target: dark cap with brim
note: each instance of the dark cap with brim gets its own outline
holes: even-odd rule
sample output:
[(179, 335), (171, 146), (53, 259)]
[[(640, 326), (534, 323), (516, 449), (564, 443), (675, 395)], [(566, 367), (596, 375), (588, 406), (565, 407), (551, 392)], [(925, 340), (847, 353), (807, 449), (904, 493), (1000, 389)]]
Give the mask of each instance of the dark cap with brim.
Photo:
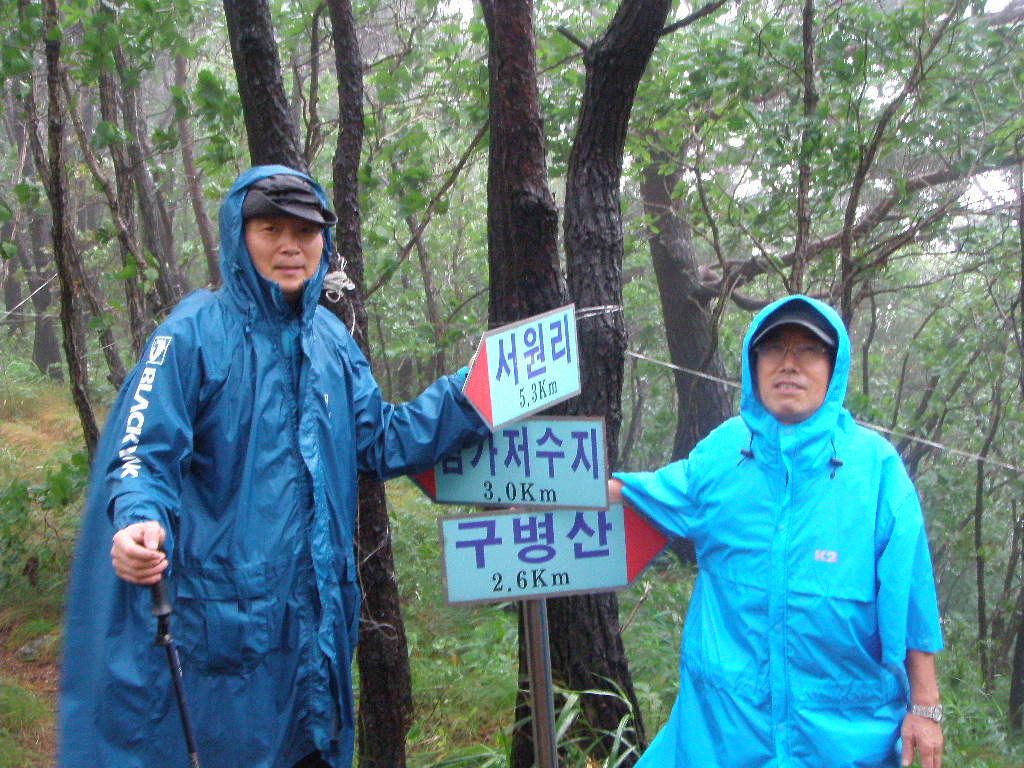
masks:
[(836, 331), (825, 317), (810, 304), (801, 300), (793, 300), (784, 304), (773, 312), (762, 322), (761, 326), (751, 340), (750, 345), (751, 350), (772, 331), (782, 326), (791, 324), (801, 326), (812, 332), (831, 348), (837, 347), (838, 339)]
[(312, 222), (324, 227), (331, 226), (337, 222), (337, 216), (324, 205), (311, 185), (302, 177), (290, 174), (276, 174), (261, 179), (250, 186), (242, 206), (243, 220), (258, 218), (292, 217)]

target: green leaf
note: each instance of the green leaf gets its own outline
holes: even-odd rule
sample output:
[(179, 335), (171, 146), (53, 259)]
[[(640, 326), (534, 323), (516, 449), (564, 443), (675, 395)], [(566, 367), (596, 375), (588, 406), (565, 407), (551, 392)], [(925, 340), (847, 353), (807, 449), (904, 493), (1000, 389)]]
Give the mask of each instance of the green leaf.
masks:
[(174, 149), (178, 146), (179, 138), (177, 130), (172, 127), (165, 130), (158, 128), (154, 129), (151, 138), (153, 148), (158, 152), (166, 152)]
[(41, 193), (40, 188), (36, 184), (28, 182), (23, 182), (16, 185), (13, 189), (16, 198), (18, 202), (28, 207), (33, 207), (39, 204), (41, 197)]
[(134, 262), (129, 262), (120, 270), (114, 273), (112, 277), (117, 280), (128, 280), (136, 277), (138, 273), (137, 267)]
[(101, 121), (97, 126), (90, 143), (95, 149), (101, 149), (125, 143), (131, 135), (121, 130), (117, 125), (109, 121)]
[(12, 77), (25, 74), (32, 71), (32, 61), (29, 48), (13, 43), (9, 39), (4, 41), (0, 50), (0, 65), (3, 77)]

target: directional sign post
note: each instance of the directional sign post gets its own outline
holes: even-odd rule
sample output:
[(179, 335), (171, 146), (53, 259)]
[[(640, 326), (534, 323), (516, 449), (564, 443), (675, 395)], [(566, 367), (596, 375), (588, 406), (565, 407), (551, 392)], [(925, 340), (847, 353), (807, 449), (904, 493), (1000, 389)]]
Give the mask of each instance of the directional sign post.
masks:
[(464, 393), (486, 422), (494, 429), (537, 412), (576, 395), (581, 391), (574, 304), (491, 330), (484, 334), (464, 387)]
[(525, 418), (581, 392), (574, 304), (484, 333), (463, 391), (493, 433), (478, 445), (451, 456), (414, 479), (435, 502), (490, 505), (518, 505), (511, 510), (440, 520), (446, 589), (449, 604), (523, 600), (536, 760), (540, 768), (557, 767), (553, 699), (545, 597), (550, 595), (615, 590), (629, 585), (664, 546), (667, 538), (626, 507), (607, 507), (607, 466), (603, 419)]
[(446, 503), (540, 508), (603, 509), (607, 507), (607, 462), (603, 418), (548, 417), (528, 419), (500, 428), (478, 444), (446, 457), (433, 468), (412, 478), (430, 498), (439, 503)]
[(615, 590), (627, 587), (666, 545), (668, 539), (627, 506), (614, 505), (607, 510), (561, 510), (545, 511), (514, 509), (463, 517), (448, 517), (441, 520), (442, 549), (448, 603), (479, 603)]

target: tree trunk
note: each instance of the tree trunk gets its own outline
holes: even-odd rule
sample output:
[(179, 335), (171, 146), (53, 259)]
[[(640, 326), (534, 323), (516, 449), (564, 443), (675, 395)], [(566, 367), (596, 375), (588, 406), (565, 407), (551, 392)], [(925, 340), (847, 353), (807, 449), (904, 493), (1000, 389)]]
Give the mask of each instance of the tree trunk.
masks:
[(975, 499), (973, 516), (977, 602), (978, 637), (980, 666), (983, 689), (991, 694), (993, 683), (993, 675), (990, 661), (988, 619), (985, 572), (986, 560), (983, 538), (984, 496), (985, 474), (984, 460), (987, 456), (997, 433), (1001, 418), (1002, 396), (1002, 385), (997, 382), (993, 387), (993, 407), (986, 435), (976, 463)]
[[(189, 117), (183, 107), (176, 105), (178, 109), (176, 116), (176, 124), (189, 197), (202, 243), (207, 269), (207, 282), (212, 289), (218, 287), (221, 280), (219, 266), (217, 242), (207, 210), (202, 188), (199, 169), (195, 161), (194, 144)], [(187, 87), (186, 58), (179, 53), (175, 58), (175, 86), (183, 91)]]
[(66, 213), (65, 209), (66, 195), (64, 173), (63, 140), (64, 126), (62, 116), (60, 73), (61, 38), (59, 31), (59, 16), (56, 0), (44, 0), (45, 53), (48, 93), (48, 139), (49, 161), (47, 190), (52, 212), (52, 233), (54, 257), (60, 281), (61, 317), (63, 344), (71, 382), (72, 394), (82, 427), (85, 445), (90, 460), (94, 453), (99, 434), (88, 391), (88, 373), (86, 365), (86, 350), (82, 330), (82, 318), (76, 297), (84, 291), (84, 274), (71, 249), (67, 248)]
[[(140, 356), (146, 339), (155, 326), (156, 315), (155, 306), (151, 306), (142, 291), (141, 284), (145, 262), (135, 255), (142, 255), (142, 249), (137, 241), (134, 211), (134, 200), (128, 161), (120, 144), (112, 144), (109, 148), (114, 171), (115, 194), (113, 201), (112, 217), (123, 225), (118, 227), (118, 241), (122, 266), (130, 273), (133, 269), (135, 274), (124, 279), (125, 298), (128, 311), (133, 352)], [(100, 108), (103, 120), (118, 125), (118, 89), (111, 72), (103, 71), (99, 73), (99, 94)], [(111, 15), (106, 11), (101, 11), (101, 18)], [(83, 152), (90, 151), (83, 145)]]
[[(650, 162), (644, 170), (641, 192), (645, 211), (652, 225), (648, 233), (652, 261), (656, 275), (665, 332), (671, 362), (676, 366), (723, 379), (725, 372), (718, 350), (715, 320), (706, 300), (700, 294), (701, 283), (689, 215), (684, 200), (672, 200), (672, 192), (681, 179), (678, 171), (663, 175), (660, 169), (674, 165), (678, 160), (660, 151), (653, 151)], [(697, 443), (732, 414), (730, 396), (723, 384), (690, 373), (676, 371), (674, 375), (677, 399), (677, 421), (672, 460), (686, 457)]]
[[(357, 544), (360, 580), (363, 590), (362, 620), (357, 659), (360, 673), (359, 708), (357, 725), (359, 763), (362, 768), (403, 768), (406, 764), (405, 741), (412, 715), (411, 675), (407, 643), (394, 564), (384, 485), (365, 475), (360, 478)], [(361, 241), (361, 214), (358, 196), (359, 168), (363, 134), (363, 96), (362, 63), (351, 0), (329, 0), (338, 80), (340, 130), (333, 163), (338, 253), (345, 255), (346, 272), (357, 288), (344, 293), (338, 305), (325, 304), (352, 326), (363, 353), (370, 359), (369, 329), (364, 300), (364, 262)], [(340, 256), (333, 269), (342, 268)]]
[(20, 335), (27, 326), (26, 314), (28, 314), (23, 307), (22, 286), (16, 275), (12, 263), (3, 263), (3, 276), (2, 280), (4, 305), (7, 316), (4, 322), (12, 331)]
[(804, 0), (802, 16), (803, 76), (803, 124), (798, 165), (796, 232), (793, 263), (787, 287), (790, 293), (803, 293), (803, 276), (807, 261), (806, 251), (810, 230), (811, 216), (809, 196), (812, 173), (810, 158), (813, 148), (814, 123), (819, 99), (815, 83), (815, 58), (814, 21), (815, 9), (813, 0)]
[[(1024, 729), (1024, 556), (1019, 561), (1018, 593), (1016, 603), (1015, 617), (1016, 635), (1015, 647), (1010, 670), (1010, 686), (1008, 708), (1009, 725), (1012, 731), (1019, 733)], [(1019, 533), (1024, 534), (1024, 517), (1017, 524)]]
[(430, 373), (431, 378), (436, 378), (444, 373), (446, 369), (444, 343), (445, 325), (441, 315), (430, 256), (423, 242), (422, 234), (418, 230), (414, 217), (410, 215), (406, 217), (406, 222), (415, 243), (423, 286), (426, 311), (426, 318), (431, 328), (432, 336), (431, 366)]
[(52, 254), (46, 247), (45, 221), (41, 217), (32, 215), (28, 225), (32, 254), (27, 253), (24, 244), (24, 238), (19, 238), (18, 245), (19, 258), (26, 276), (31, 298), (31, 306), (35, 315), (32, 357), (34, 363), (41, 372), (57, 382), (63, 382), (63, 369), (61, 363), (61, 347), (55, 327), (54, 316), (50, 313), (52, 297), (49, 281), (52, 276)]
[(232, 55), (249, 145), (250, 158), (253, 165), (280, 164), (305, 172), (308, 168), (299, 148), (297, 129), (291, 116), (281, 76), (280, 61), (268, 0), (223, 0)]
[[(624, 146), (635, 93), (659, 38), (671, 5), (670, 0), (644, 0), (622, 3), (603, 36), (585, 51), (586, 79), (581, 111), (568, 164), (564, 227), (567, 275), (571, 295), (578, 308), (603, 308), (607, 310), (580, 322), (579, 335), (582, 394), (569, 404), (573, 413), (604, 416), (609, 456), (617, 456), (621, 420), (621, 394), (626, 343), (622, 306), (622, 276), (623, 240), (620, 189)], [(614, 695), (586, 695), (582, 702), (591, 738), (600, 737), (604, 754), (609, 754), (617, 735), (640, 752), (647, 743), (619, 628), (617, 595), (611, 593), (568, 597), (550, 601), (549, 618), (552, 640), (552, 669), (557, 680), (572, 690), (600, 690)], [(619, 764), (632, 765), (637, 758), (629, 756)]]
[[(538, 90), (532, 0), (480, 0), (488, 32), (490, 138), (488, 176), (488, 204), (489, 324), (493, 327), (554, 309), (569, 302), (560, 270), (557, 240), (557, 211), (548, 186), (543, 129)], [(520, 685), (517, 698), (510, 764), (513, 768), (527, 768), (534, 764), (534, 755), (522, 607), (520, 603), (519, 662)]]
[(146, 145), (147, 126), (139, 108), (136, 87), (130, 83), (134, 76), (120, 46), (116, 46), (113, 52), (121, 84), (121, 106), (124, 126), (130, 137), (126, 143), (129, 174), (134, 183), (142, 227), (142, 240), (155, 264), (157, 273), (156, 286), (160, 304), (156, 309), (159, 314), (164, 314), (186, 293), (189, 287), (175, 254), (169, 217), (162, 197), (147, 163), (147, 158), (151, 153)]
[(548, 186), (543, 130), (537, 85), (537, 71), (531, 0), (481, 0), (489, 35), (490, 122), (491, 130), (488, 177), (488, 260), (490, 285), (489, 322), (492, 328), (567, 304), (567, 292), (560, 272), (557, 242), (557, 210)]

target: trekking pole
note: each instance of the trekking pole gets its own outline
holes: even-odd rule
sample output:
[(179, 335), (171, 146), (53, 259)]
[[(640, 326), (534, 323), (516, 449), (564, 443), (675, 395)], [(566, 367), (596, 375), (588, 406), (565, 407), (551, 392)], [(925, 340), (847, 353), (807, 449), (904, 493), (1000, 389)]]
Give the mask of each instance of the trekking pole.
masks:
[(200, 764), (190, 718), (185, 699), (180, 658), (170, 631), (169, 620), (172, 610), (162, 579), (151, 586), (153, 604), (152, 613), (157, 619), (157, 630), (155, 643), (165, 648), (183, 729), (190, 762), (190, 768), (200, 768)]

